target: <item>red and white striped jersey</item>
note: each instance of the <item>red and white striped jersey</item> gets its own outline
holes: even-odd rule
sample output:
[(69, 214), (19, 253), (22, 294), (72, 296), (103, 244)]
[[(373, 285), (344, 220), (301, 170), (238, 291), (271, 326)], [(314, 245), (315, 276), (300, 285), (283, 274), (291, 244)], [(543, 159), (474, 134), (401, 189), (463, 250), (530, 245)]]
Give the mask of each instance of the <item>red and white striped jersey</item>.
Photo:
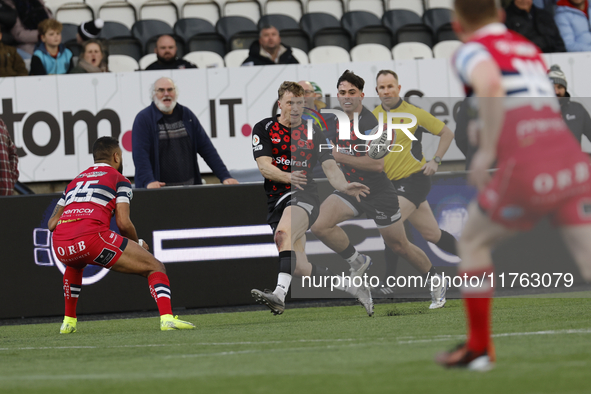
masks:
[(57, 204), (64, 207), (64, 211), (59, 220), (53, 237), (57, 239), (72, 239), (83, 235), (101, 232), (109, 229), (112, 216), (117, 203), (129, 203), (132, 198), (131, 182), (114, 168), (107, 164), (100, 163), (92, 166), (78, 175), (66, 188)]
[[(472, 95), (471, 75), (476, 66), (483, 61), (494, 61), (500, 69), (502, 76), (502, 85), (507, 95), (504, 99), (505, 119), (497, 147), (497, 159), (501, 162), (508, 157), (519, 156), (523, 157), (543, 153), (545, 148), (549, 150), (563, 143), (572, 144), (566, 133), (570, 134), (561, 114), (559, 101), (556, 97), (553, 86), (547, 75), (547, 68), (538, 48), (524, 37), (508, 29), (502, 23), (492, 23), (478, 30), (469, 41), (462, 45), (454, 55), (452, 62), (464, 86), (468, 96)], [(480, 105), (486, 105), (487, 100), (481, 100)]]

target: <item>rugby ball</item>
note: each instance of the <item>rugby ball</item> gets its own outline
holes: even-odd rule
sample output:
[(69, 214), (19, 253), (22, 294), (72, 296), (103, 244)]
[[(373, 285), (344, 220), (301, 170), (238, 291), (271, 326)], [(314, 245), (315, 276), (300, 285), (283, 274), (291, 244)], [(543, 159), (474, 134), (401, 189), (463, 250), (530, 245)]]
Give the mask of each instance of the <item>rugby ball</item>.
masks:
[(384, 158), (390, 151), (389, 149), (390, 145), (394, 144), (396, 139), (396, 133), (394, 129), (392, 132), (392, 140), (388, 139), (387, 124), (384, 123), (380, 131), (380, 125), (375, 126), (369, 135), (374, 135), (378, 133), (381, 133), (380, 137), (373, 140), (368, 141), (369, 145), (367, 152), (367, 154), (370, 158), (378, 160)]

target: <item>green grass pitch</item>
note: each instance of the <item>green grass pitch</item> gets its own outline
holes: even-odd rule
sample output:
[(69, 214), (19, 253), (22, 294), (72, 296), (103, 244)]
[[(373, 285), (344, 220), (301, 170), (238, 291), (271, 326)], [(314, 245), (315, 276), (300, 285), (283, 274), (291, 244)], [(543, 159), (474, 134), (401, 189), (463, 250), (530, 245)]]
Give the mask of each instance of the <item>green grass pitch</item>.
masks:
[(451, 299), (443, 310), (428, 310), (428, 302), (385, 304), (377, 304), (375, 318), (368, 318), (361, 306), (289, 309), (281, 316), (273, 316), (267, 311), (242, 312), (179, 316), (198, 325), (194, 331), (160, 332), (157, 318), (86, 321), (83, 316), (79, 318), (77, 334), (59, 335), (59, 323), (0, 327), (0, 393), (255, 393), (455, 393), (591, 393), (591, 298), (503, 298), (494, 300), (494, 333), (498, 359), (496, 368), (486, 374), (459, 370), (445, 370), (432, 362), (435, 353), (459, 343), (465, 332), (465, 319), (461, 301)]

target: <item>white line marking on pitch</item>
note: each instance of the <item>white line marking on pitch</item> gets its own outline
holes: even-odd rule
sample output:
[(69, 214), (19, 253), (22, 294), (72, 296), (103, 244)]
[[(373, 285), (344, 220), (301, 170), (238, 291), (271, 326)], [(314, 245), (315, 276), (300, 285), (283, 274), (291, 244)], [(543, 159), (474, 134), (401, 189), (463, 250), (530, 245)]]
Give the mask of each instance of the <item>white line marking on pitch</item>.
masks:
[[(283, 341), (252, 341), (230, 342), (209, 342), (193, 343), (193, 345), (200, 346), (226, 346), (249, 345), (281, 344), (290, 343), (348, 342), (360, 341), (358, 338), (347, 338), (343, 339), (307, 339)], [(82, 346), (28, 347), (6, 348), (0, 348), (0, 351), (27, 350), (45, 350), (78, 349), (92, 349), (135, 348), (160, 347), (179, 346), (187, 346), (187, 343), (173, 343), (169, 344), (148, 344), (128, 345), (106, 346)], [(576, 329), (552, 330), (529, 332), (503, 333), (493, 334), (493, 338), (502, 337), (521, 336), (544, 335), (581, 334), (591, 334), (591, 328), (586, 329)], [(463, 339), (466, 335), (438, 335), (428, 338), (421, 338), (405, 340), (398, 340), (397, 344), (404, 344), (423, 343), (445, 341), (455, 339)], [(375, 338), (370, 341), (385, 340), (389, 338)], [(403, 336), (398, 338), (417, 338), (415, 337)], [(230, 354), (233, 352), (226, 352)]]

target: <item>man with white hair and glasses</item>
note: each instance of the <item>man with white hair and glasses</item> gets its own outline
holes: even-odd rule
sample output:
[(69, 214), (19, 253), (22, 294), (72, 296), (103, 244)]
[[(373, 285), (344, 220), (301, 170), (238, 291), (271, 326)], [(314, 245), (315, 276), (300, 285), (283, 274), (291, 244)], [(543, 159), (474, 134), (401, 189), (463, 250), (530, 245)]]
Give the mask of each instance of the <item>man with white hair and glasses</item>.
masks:
[(177, 103), (178, 88), (172, 79), (164, 77), (155, 82), (151, 90), (152, 104), (138, 113), (134, 121), (132, 129), (132, 152), (135, 168), (135, 184), (137, 188), (159, 188), (165, 186), (192, 185), (203, 184), (197, 161), (197, 153), (201, 156), (223, 184), (238, 184), (237, 180), (233, 179), (195, 114), (188, 108)]

